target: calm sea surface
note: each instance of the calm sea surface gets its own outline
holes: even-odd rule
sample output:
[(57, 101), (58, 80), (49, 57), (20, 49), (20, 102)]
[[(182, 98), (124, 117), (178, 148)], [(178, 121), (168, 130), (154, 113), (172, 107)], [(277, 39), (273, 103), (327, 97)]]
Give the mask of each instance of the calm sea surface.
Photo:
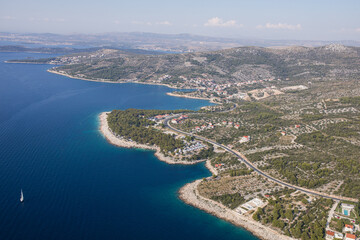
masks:
[[(168, 165), (156, 159), (151, 151), (118, 148), (109, 144), (98, 131), (98, 114), (103, 111), (131, 108), (158, 109), (197, 109), (207, 104), (206, 101), (171, 97), (164, 94), (170, 90), (166, 87), (135, 84), (112, 84), (89, 82), (72, 79), (46, 72), (50, 65), (4, 64), (5, 60), (32, 57), (48, 57), (44, 54), (14, 53), (0, 53), (0, 239), (201, 239), (257, 239), (248, 232), (183, 203), (177, 196), (178, 189), (186, 183), (210, 175), (203, 164), (188, 166)], [(22, 205), (19, 201), (21, 187), (26, 201)]]

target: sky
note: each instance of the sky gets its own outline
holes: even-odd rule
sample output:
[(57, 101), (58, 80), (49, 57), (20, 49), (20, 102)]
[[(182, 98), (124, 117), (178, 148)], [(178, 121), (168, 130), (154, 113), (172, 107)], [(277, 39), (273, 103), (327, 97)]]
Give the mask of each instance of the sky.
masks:
[(271, 0), (176, 0), (86, 0), (63, 0), (59, 1), (43, 0), (0, 0), (0, 32), (34, 33), (58, 33), (62, 34), (83, 33), (88, 34), (112, 32), (148, 32), (172, 34), (185, 33), (209, 36), (239, 38), (309, 40), (360, 40), (360, 0)]

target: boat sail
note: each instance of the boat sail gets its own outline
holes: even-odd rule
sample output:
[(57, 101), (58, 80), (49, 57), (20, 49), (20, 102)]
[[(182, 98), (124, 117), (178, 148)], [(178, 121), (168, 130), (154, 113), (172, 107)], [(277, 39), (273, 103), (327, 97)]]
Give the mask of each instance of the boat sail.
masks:
[(23, 202), (24, 200), (23, 192), (21, 188), (20, 202)]

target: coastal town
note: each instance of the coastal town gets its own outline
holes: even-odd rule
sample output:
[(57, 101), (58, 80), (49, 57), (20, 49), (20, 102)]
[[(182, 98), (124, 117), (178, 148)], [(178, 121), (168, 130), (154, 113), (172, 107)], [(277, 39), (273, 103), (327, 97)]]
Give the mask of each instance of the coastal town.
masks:
[(0, 5), (0, 240), (148, 240), (360, 240), (360, 0), (335, 1), (245, 0), (206, 1), (199, 0), (161, 1), (134, 0), (130, 1), (52, 1), (4, 0)]
[(336, 202), (332, 208), (329, 215), (330, 222), (328, 222), (326, 230), (326, 239), (329, 240), (338, 239), (349, 240), (353, 240), (358, 239), (360, 231), (360, 227), (358, 222), (355, 217), (357, 213), (355, 209), (355, 205), (347, 203), (341, 202), (343, 203)]
[[(314, 80), (305, 84), (285, 78), (268, 78), (244, 81), (237, 83), (222, 83), (205, 74), (200, 77), (190, 78), (183, 75), (175, 77), (170, 74), (164, 74), (158, 79), (147, 81), (153, 84), (170, 84), (173, 78), (177, 80), (176, 88), (193, 88), (197, 90), (175, 91), (168, 94), (172, 96), (210, 100), (213, 104), (203, 108), (196, 112), (154, 112), (150, 114), (141, 110), (130, 115), (144, 127), (141, 131), (154, 131), (151, 135), (163, 134), (174, 142), (171, 146), (162, 142), (158, 145), (150, 138), (146, 140), (135, 137), (123, 130), (114, 134), (132, 145), (139, 141), (151, 149), (156, 149), (156, 156), (169, 163), (191, 164), (205, 161), (213, 175), (186, 187), (196, 189), (197, 197), (213, 200), (215, 205), (224, 209), (233, 216), (239, 215), (249, 223), (257, 222), (282, 236), (305, 239), (331, 237), (332, 231), (337, 237), (358, 237), (356, 222), (359, 218), (356, 199), (360, 192), (357, 171), (360, 167), (355, 159), (359, 157), (359, 135), (354, 132), (360, 131), (358, 120), (359, 105), (357, 97), (335, 97), (328, 93), (331, 86), (320, 86)], [(346, 216), (338, 214), (331, 217), (333, 204), (337, 203), (341, 206), (347, 202), (353, 206), (354, 222), (345, 221)], [(131, 114), (118, 110), (114, 127), (120, 129), (127, 126), (119, 122), (122, 114)], [(181, 198), (190, 204), (195, 203), (185, 200), (191, 198), (191, 191), (183, 190), (188, 193)], [(353, 224), (354, 232), (344, 231), (345, 224)], [(324, 95), (316, 99), (321, 88)], [(208, 207), (202, 207), (207, 211), (212, 212)], [(350, 161), (351, 167), (345, 167)], [(313, 211), (312, 215), (306, 214)], [(222, 217), (227, 219), (228, 215)]]
[[(348, 202), (330, 199), (344, 182), (331, 181), (313, 189), (314, 195), (310, 192), (301, 190), (293, 189), (268, 179), (261, 177), (244, 163), (242, 158), (235, 158), (214, 143), (210, 148), (207, 140), (198, 136), (202, 136), (214, 138), (213, 134), (217, 131), (222, 135), (229, 131), (231, 132), (247, 130), (248, 135), (234, 135), (237, 142), (228, 142), (225, 148), (238, 149), (247, 156), (271, 149), (251, 148), (258, 140), (258, 134), (251, 129), (254, 125), (250, 125), (243, 119), (236, 119), (234, 113), (238, 108), (229, 111), (219, 112), (215, 115), (211, 112), (187, 113), (167, 113), (150, 116), (146, 119), (154, 123), (153, 128), (170, 135), (181, 141), (181, 147), (162, 153), (173, 160), (173, 163), (190, 164), (194, 162), (205, 161), (213, 175), (198, 182), (196, 186), (198, 197), (211, 200), (220, 207), (225, 209), (228, 214), (237, 214), (242, 220), (246, 219), (247, 223), (259, 222), (281, 236), (305, 239), (312, 236), (329, 239), (355, 239), (359, 236), (358, 227), (359, 215), (356, 200)], [(341, 117), (339, 121), (333, 118), (306, 122), (302, 120), (293, 123), (288, 127), (283, 126), (275, 129), (275, 134), (283, 141), (290, 141), (285, 145), (273, 145), (276, 149), (293, 150), (301, 150), (306, 145), (293, 141), (302, 135), (326, 129), (330, 125), (349, 121)], [(338, 109), (340, 104), (349, 109), (348, 103), (327, 101), (325, 106), (329, 112), (334, 106)], [(252, 162), (254, 168), (266, 172), (266, 157), (260, 162)], [(195, 204), (185, 199), (191, 198), (189, 191), (184, 190), (188, 195), (182, 195), (182, 199), (190, 204)], [(308, 220), (303, 220), (308, 211), (313, 213)], [(204, 207), (204, 209), (211, 212), (208, 208)], [(339, 114), (344, 111), (339, 110)], [(170, 125), (170, 129), (165, 127)], [(357, 110), (352, 112), (356, 114)], [(206, 155), (202, 154), (206, 151)]]

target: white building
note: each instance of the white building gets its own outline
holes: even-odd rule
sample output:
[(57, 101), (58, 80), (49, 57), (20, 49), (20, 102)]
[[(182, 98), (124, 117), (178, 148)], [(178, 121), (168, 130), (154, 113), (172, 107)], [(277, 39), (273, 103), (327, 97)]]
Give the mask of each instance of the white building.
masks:
[(255, 198), (241, 205), (242, 208), (245, 209), (249, 210), (249, 211), (254, 209), (258, 207), (260, 207), (264, 205), (264, 202), (258, 198)]
[(326, 233), (326, 238), (327, 240), (331, 240), (335, 238), (334, 237), (335, 233), (333, 231), (327, 230)]
[(250, 140), (250, 136), (244, 136), (238, 141), (241, 143), (249, 142)]
[(335, 238), (339, 239), (343, 239), (344, 235), (342, 233), (336, 232), (335, 233)]
[(344, 232), (348, 232), (353, 233), (354, 231), (354, 226), (353, 225), (345, 224), (345, 226), (343, 230)]

